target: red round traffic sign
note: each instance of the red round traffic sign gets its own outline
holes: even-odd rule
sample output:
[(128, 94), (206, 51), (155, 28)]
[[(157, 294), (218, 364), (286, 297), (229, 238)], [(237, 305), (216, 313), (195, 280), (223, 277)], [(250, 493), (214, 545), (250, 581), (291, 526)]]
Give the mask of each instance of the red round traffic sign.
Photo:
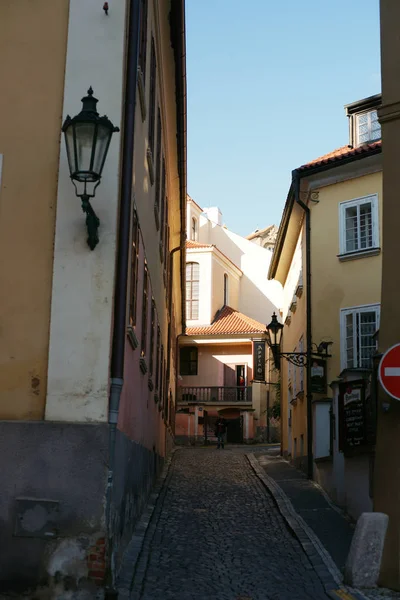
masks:
[(400, 400), (400, 342), (387, 350), (380, 361), (378, 372), (379, 380), (386, 393), (396, 400)]

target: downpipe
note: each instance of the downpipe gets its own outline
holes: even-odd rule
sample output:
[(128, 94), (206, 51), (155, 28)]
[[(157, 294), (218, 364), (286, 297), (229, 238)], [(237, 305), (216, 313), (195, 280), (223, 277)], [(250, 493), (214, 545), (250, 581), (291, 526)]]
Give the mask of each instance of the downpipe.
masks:
[(306, 371), (306, 385), (307, 389), (306, 394), (307, 420), (307, 477), (312, 480), (314, 475), (313, 446), (313, 417), (311, 383), (312, 338), (312, 325), (311, 312), (312, 308), (311, 297), (311, 216), (309, 207), (300, 199), (300, 173), (296, 170), (292, 170), (292, 181), (295, 201), (303, 210), (305, 214), (306, 244), (306, 342), (307, 346), (306, 355), (307, 360)]

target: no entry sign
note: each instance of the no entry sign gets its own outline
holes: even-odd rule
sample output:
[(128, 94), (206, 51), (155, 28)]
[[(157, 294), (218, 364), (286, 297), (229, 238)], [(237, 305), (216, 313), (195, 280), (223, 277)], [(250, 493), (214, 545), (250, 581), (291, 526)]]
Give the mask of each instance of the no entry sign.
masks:
[(398, 343), (387, 350), (380, 361), (378, 373), (379, 379), (382, 386), (386, 393), (396, 400), (400, 400), (400, 344)]

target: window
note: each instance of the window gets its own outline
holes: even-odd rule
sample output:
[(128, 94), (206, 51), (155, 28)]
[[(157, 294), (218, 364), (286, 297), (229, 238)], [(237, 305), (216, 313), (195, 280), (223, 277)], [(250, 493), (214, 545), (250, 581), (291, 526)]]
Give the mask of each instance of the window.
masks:
[(148, 270), (146, 262), (144, 268), (143, 293), (142, 318), (141, 346), (141, 355), (142, 357), (146, 355), (147, 337), (147, 325), (148, 303)]
[(199, 264), (191, 262), (186, 264), (186, 318), (189, 320), (197, 320), (199, 317)]
[(149, 373), (151, 377), (153, 375), (154, 361), (154, 349), (155, 335), (155, 331), (156, 323), (155, 325), (156, 317), (156, 311), (155, 302), (153, 298), (152, 297), (151, 306), (151, 327), (150, 350), (150, 354)]
[(155, 126), (155, 111), (156, 89), (156, 58), (154, 38), (152, 36), (151, 45), (150, 75), (150, 85), (149, 108), (148, 138), (149, 149), (154, 157), (154, 148)]
[(160, 362), (161, 340), (161, 333), (160, 328), (161, 327), (157, 326), (157, 334), (156, 355), (156, 379), (155, 386), (158, 391), (159, 386), (160, 374)]
[(380, 308), (379, 304), (371, 305), (341, 310), (341, 359), (342, 369), (361, 368), (368, 369), (372, 368), (372, 362), (371, 358), (375, 352), (375, 341), (373, 336), (379, 327)]
[(166, 173), (165, 160), (163, 156), (162, 163), (162, 178), (161, 187), (160, 210), (160, 244), (161, 260), (165, 259), (164, 258), (164, 254), (163, 249), (165, 230), (165, 206), (166, 184)]
[(229, 291), (229, 286), (228, 275), (226, 274), (224, 274), (224, 306), (226, 306), (228, 305), (229, 295), (228, 297)]
[(180, 375), (184, 376), (191, 375), (198, 375), (198, 351), (197, 347), (191, 347), (187, 346), (180, 349)]
[(159, 224), (160, 197), (161, 177), (161, 155), (162, 139), (162, 135), (161, 114), (160, 109), (158, 106), (157, 117), (157, 137), (156, 160), (156, 174), (155, 197), (155, 203), (154, 207), (156, 219), (157, 228), (158, 230)]
[(191, 238), (192, 241), (198, 241), (198, 223), (196, 218), (194, 216), (192, 219)]
[(164, 361), (164, 347), (165, 346), (161, 345), (160, 366), (160, 378), (159, 399), (159, 409), (161, 410), (160, 405), (161, 407), (163, 403), (164, 385), (164, 373), (163, 369)]
[(357, 146), (368, 142), (373, 142), (381, 139), (381, 128), (380, 124), (378, 120), (377, 110), (373, 110), (368, 112), (367, 112), (356, 115), (356, 126)]
[(345, 202), (339, 203), (340, 239), (340, 254), (346, 254), (360, 252), (379, 247), (378, 198), (376, 194)]
[(145, 82), (146, 74), (146, 66), (147, 44), (147, 23), (148, 1), (146, 0), (142, 0), (141, 5), (140, 30), (139, 60), (139, 65), (142, 73), (143, 79), (143, 83)]
[(139, 225), (136, 210), (133, 211), (132, 230), (132, 238), (131, 261), (131, 270), (130, 293), (130, 306), (129, 310), (130, 318), (130, 323), (133, 327), (136, 323), (137, 288), (139, 253)]

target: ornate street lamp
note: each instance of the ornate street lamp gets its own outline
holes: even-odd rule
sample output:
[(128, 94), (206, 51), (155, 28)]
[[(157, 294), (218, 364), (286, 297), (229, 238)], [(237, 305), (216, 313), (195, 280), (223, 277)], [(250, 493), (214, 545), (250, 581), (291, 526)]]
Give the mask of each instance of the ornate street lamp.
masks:
[(278, 322), (276, 313), (274, 311), (270, 324), (266, 326), (267, 343), (271, 349), (273, 355), (275, 367), (280, 369), (280, 349), (283, 330), (284, 326)]
[[(307, 360), (308, 356), (308, 352), (280, 352), (281, 344), (284, 325), (278, 322), (276, 315), (274, 311), (270, 324), (266, 326), (267, 343), (272, 351), (275, 367), (280, 370), (280, 362), (281, 358), (284, 358), (296, 366), (304, 367), (308, 364)], [(316, 358), (323, 359), (331, 356), (328, 352), (329, 346), (333, 343), (323, 341), (317, 347), (314, 343), (313, 346), (316, 350), (311, 350), (310, 357), (311, 360)]]
[(72, 118), (68, 115), (65, 120), (62, 127), (65, 137), (70, 176), (75, 188), (76, 195), (82, 199), (82, 209), (86, 214), (86, 225), (88, 233), (87, 242), (92, 251), (98, 243), (98, 229), (100, 222), (90, 203), (90, 198), (95, 197), (95, 191), (100, 183), (102, 172), (107, 155), (113, 133), (118, 132), (119, 128), (114, 126), (107, 116), (100, 117), (96, 110), (97, 100), (93, 95), (93, 91), (90, 86), (87, 97), (82, 98), (82, 109), (80, 113)]

